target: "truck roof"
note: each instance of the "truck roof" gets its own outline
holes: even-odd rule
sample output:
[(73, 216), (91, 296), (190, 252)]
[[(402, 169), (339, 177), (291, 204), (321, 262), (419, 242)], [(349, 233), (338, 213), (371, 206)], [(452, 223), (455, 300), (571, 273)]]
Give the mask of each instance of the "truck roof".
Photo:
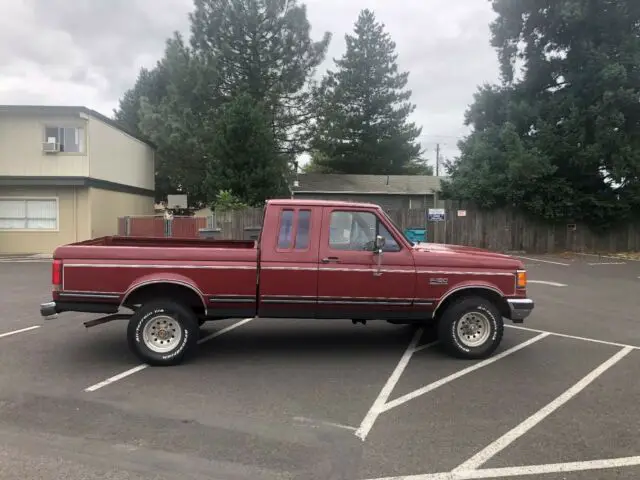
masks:
[(330, 206), (353, 207), (371, 207), (380, 209), (380, 206), (376, 204), (363, 202), (353, 202), (333, 200), (302, 199), (298, 198), (297, 197), (292, 199), (275, 199), (267, 200), (267, 204), (289, 206), (298, 206), (302, 205), (307, 206)]

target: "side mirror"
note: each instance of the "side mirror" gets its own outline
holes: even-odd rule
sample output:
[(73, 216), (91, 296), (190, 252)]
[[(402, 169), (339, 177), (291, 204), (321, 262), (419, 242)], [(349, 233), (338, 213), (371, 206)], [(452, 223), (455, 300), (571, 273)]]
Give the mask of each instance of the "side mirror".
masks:
[(376, 253), (382, 253), (384, 247), (386, 242), (384, 237), (380, 235), (377, 235), (375, 241), (375, 249)]

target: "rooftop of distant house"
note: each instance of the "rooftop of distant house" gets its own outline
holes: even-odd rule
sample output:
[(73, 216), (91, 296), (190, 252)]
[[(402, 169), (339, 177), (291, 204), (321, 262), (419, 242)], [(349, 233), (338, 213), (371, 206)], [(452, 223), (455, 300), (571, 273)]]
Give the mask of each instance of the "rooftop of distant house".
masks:
[(441, 177), (422, 175), (375, 175), (341, 174), (301, 173), (296, 176), (298, 184), (292, 187), (293, 191), (299, 193), (319, 193), (388, 194), (417, 195), (429, 195), (441, 190)]
[(0, 114), (4, 113), (21, 115), (49, 115), (72, 116), (83, 114), (93, 117), (115, 128), (120, 130), (134, 138), (154, 148), (158, 148), (151, 141), (137, 134), (133, 133), (117, 121), (107, 116), (89, 108), (82, 106), (43, 105), (0, 105)]

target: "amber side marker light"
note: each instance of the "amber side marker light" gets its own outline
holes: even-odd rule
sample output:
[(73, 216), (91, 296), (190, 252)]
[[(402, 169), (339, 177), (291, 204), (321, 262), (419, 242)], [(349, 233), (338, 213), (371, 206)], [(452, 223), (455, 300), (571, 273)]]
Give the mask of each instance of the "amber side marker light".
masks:
[(518, 270), (516, 273), (517, 278), (516, 280), (516, 284), (517, 288), (526, 288), (527, 282), (527, 275), (525, 270)]

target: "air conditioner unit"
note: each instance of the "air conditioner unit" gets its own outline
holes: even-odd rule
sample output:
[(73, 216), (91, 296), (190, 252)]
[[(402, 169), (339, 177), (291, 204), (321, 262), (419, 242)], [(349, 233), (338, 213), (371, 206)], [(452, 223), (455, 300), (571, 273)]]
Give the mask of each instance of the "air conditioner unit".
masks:
[(60, 146), (58, 143), (54, 142), (43, 142), (42, 146), (43, 152), (48, 153), (56, 153), (60, 151)]

